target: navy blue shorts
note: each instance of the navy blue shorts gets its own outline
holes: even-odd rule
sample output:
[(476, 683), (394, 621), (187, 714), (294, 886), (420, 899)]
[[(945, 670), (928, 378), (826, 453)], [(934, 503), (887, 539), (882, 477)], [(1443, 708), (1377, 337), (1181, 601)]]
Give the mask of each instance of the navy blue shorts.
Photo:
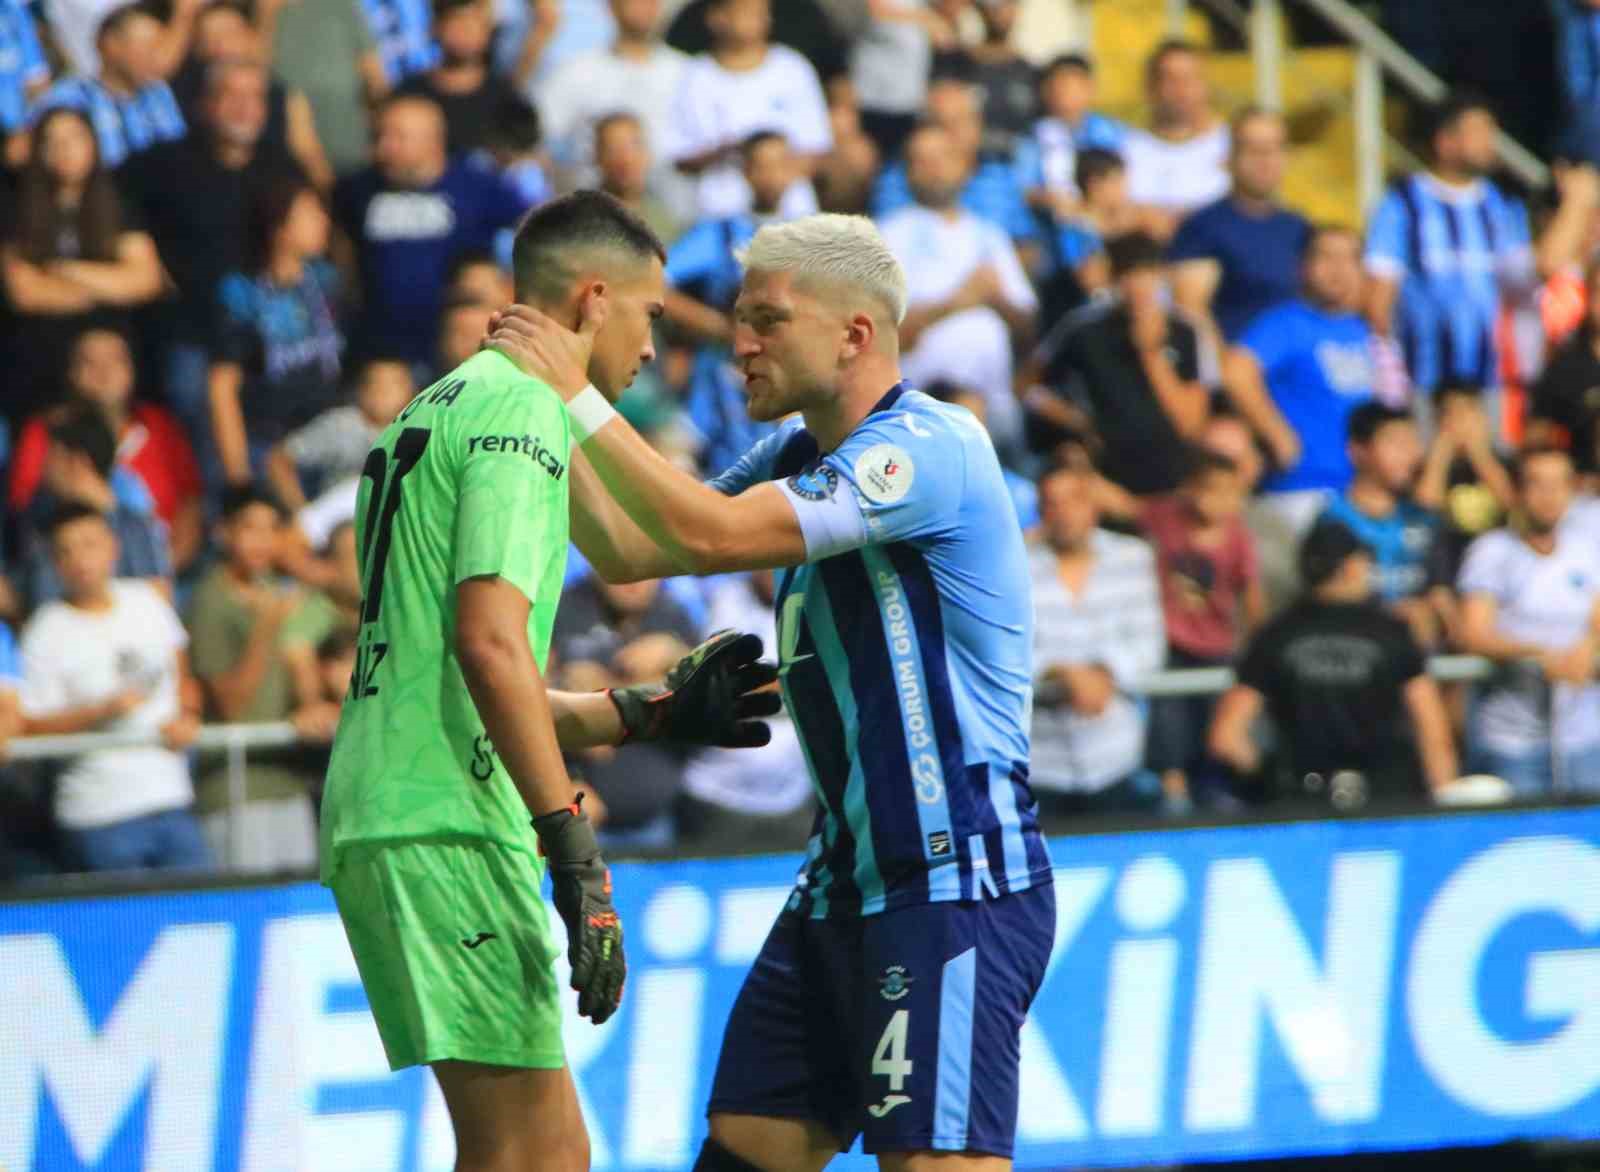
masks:
[(970, 1151), (1009, 1157), (1013, 1151), (1019, 1094), (1020, 1028), (1045, 973), (1055, 929), (1054, 888), (1044, 885), (988, 902), (926, 904), (861, 918), (815, 920), (786, 911), (780, 915), (752, 968), (728, 1019), (708, 1112), (815, 1120), (836, 1133), (844, 1149), (861, 1133), (865, 1152)]

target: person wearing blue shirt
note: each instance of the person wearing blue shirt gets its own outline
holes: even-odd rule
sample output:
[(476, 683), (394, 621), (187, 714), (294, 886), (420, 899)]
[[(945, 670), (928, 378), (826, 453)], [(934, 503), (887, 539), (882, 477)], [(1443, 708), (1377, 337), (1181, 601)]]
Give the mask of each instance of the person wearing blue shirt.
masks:
[(6, 162), (13, 165), (20, 163), (15, 137), (27, 127), (30, 103), (47, 89), (51, 78), (50, 69), (39, 42), (29, 5), (23, 0), (0, 0), (0, 139), (4, 140)]
[[(735, 308), (735, 353), (745, 373), (751, 415), (771, 421), (796, 413), (707, 487), (673, 467), (589, 389), (585, 340), (551, 318), (513, 309), (490, 341), (567, 399), (585, 459), (572, 495), (575, 535), (593, 535), (599, 571), (638, 579), (685, 567), (698, 574), (759, 567), (782, 569), (776, 607), (780, 680), (821, 806), (797, 881), (731, 1013), (711, 1093), (709, 1135), (697, 1168), (816, 1168), (860, 1134), (867, 1153), (964, 1152), (1010, 1159), (1017, 1125), (1021, 1026), (1050, 954), (1055, 921), (1052, 869), (1028, 778), (1033, 622), (1026, 547), (992, 442), (971, 413), (936, 401), (900, 381), (896, 324), (905, 313), (907, 278), (871, 223), (858, 217), (819, 216), (761, 229), (746, 255), (747, 274)], [(894, 1052), (892, 1072), (871, 1055)]]
[(1498, 160), (1497, 121), (1493, 112), (1479, 99), (1458, 96), (1441, 107), (1436, 116), (1429, 169), (1394, 182), (1370, 221), (1365, 263), (1372, 278), (1367, 311), (1374, 328), (1397, 339), (1413, 386), (1427, 394), (1449, 380), (1491, 387), (1503, 385), (1497, 329), (1505, 300), (1528, 294), (1538, 279), (1527, 211), (1521, 201), (1504, 193), (1487, 176)]
[(432, 35), (432, 14), (429, 0), (362, 0), (362, 4), (388, 84), (392, 87), (409, 77), (432, 68), (439, 62), (441, 52)]
[(1415, 419), (1410, 412), (1372, 401), (1355, 408), (1348, 420), (1348, 449), (1356, 473), (1346, 491), (1329, 505), (1321, 518), (1345, 525), (1373, 556), (1372, 588), (1375, 599), (1407, 622), (1421, 647), (1436, 645), (1450, 604), (1451, 577), (1440, 517), (1411, 498), (1425, 455)]
[(745, 410), (743, 387), (728, 347), (732, 332), (731, 311), (744, 272), (737, 256), (763, 223), (777, 219), (783, 196), (798, 173), (790, 145), (780, 133), (765, 131), (751, 136), (741, 147), (744, 176), (752, 191), (752, 212), (702, 221), (691, 226), (669, 249), (665, 272), (666, 285), (665, 317), (676, 326), (704, 341), (696, 351), (685, 397), (685, 414), (701, 441), (700, 466), (708, 476), (722, 472), (748, 448), (772, 431), (771, 425), (753, 421)]
[(1349, 413), (1376, 394), (1375, 335), (1359, 313), (1362, 284), (1359, 237), (1349, 229), (1326, 227), (1315, 230), (1309, 238), (1302, 267), (1302, 295), (1260, 315), (1226, 353), (1223, 364), (1223, 387), (1240, 413), (1264, 442), (1276, 468), (1262, 484), (1262, 497), (1252, 506), (1250, 519), (1262, 556), (1263, 580), (1274, 603), (1293, 595), (1296, 585), (1293, 551), (1332, 496), (1343, 492), (1354, 474), (1345, 443)]
[(178, 103), (161, 72), (156, 43), (161, 30), (160, 22), (142, 5), (130, 4), (112, 10), (100, 25), (95, 38), (102, 69), (97, 77), (65, 77), (53, 84), (38, 101), (33, 115), (61, 105), (82, 110), (90, 119), (98, 140), (102, 165), (114, 169), (132, 155), (161, 143), (183, 138), (188, 128)]
[(1226, 342), (1235, 341), (1258, 314), (1297, 295), (1300, 263), (1311, 225), (1301, 216), (1278, 202), (1287, 164), (1287, 130), (1281, 115), (1253, 107), (1238, 115), (1232, 122), (1230, 155), (1231, 193), (1193, 213), (1181, 224), (1167, 254), (1173, 266), (1173, 292), (1178, 304), (1204, 322), (1211, 322)]
[[(953, 145), (963, 159), (965, 179), (957, 200), (966, 211), (1000, 226), (1019, 245), (1036, 241), (1039, 230), (1030, 212), (1015, 171), (1009, 161), (980, 154), (983, 123), (977, 88), (969, 83), (946, 78), (930, 84), (927, 101), (927, 118), (949, 134)], [(871, 195), (871, 215), (880, 221), (892, 213), (915, 203), (903, 157), (883, 168)]]
[(528, 208), (523, 196), (500, 176), (466, 161), (448, 159), (444, 118), (437, 105), (423, 96), (392, 97), (379, 114), (374, 165), (341, 181), (334, 191), (334, 219), (355, 245), (366, 297), (354, 341), (360, 354), (385, 353), (402, 357), (422, 367), (430, 363), (447, 274), (454, 257), (467, 250), (492, 248), (497, 231), (516, 222)]
[(1092, 62), (1081, 53), (1066, 53), (1047, 64), (1039, 79), (1039, 97), (1046, 114), (1035, 123), (1030, 134), (1019, 138), (1014, 153), (1014, 170), (1031, 206), (1053, 212), (1058, 220), (1071, 213), (1081, 192), (1074, 179), (1078, 153), (1091, 148), (1119, 154), (1127, 129), (1119, 122), (1092, 109), (1096, 91)]

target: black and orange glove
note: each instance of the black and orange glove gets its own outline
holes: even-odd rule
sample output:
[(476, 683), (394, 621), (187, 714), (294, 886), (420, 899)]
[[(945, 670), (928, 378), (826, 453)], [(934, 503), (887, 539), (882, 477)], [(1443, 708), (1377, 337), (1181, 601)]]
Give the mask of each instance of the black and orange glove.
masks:
[(531, 820), (549, 865), (555, 908), (567, 927), (572, 988), (579, 992), (578, 1012), (598, 1025), (611, 1017), (621, 1003), (626, 973), (622, 926), (611, 899), (611, 880), (592, 827), (578, 803)]
[(608, 693), (620, 713), (625, 741), (660, 741), (731, 748), (758, 747), (770, 742), (770, 727), (760, 718), (778, 713), (783, 701), (770, 687), (777, 678), (777, 667), (760, 661), (763, 645), (759, 636), (726, 630), (715, 633), (680, 660), (660, 683), (613, 689)]

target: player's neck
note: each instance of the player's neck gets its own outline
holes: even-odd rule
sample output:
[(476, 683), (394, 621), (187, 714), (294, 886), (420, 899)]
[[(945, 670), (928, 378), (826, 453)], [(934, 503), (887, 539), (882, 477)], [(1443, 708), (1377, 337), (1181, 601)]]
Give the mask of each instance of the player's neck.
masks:
[(897, 363), (892, 361), (876, 361), (865, 364), (862, 369), (847, 376), (837, 395), (805, 409), (803, 415), (807, 429), (815, 439), (821, 451), (830, 452), (838, 448), (872, 411), (876, 404), (902, 379)]

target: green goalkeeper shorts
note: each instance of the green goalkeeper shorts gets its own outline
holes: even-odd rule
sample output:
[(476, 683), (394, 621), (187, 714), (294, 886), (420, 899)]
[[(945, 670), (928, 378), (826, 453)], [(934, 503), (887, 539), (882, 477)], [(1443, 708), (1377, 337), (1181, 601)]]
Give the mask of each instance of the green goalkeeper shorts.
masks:
[(362, 842), (345, 848), (330, 882), (390, 1066), (394, 1070), (448, 1059), (519, 1068), (557, 1069), (563, 1066), (561, 994), (554, 962), (560, 951), (553, 938), (540, 888), (543, 868), (529, 853), (489, 841)]

